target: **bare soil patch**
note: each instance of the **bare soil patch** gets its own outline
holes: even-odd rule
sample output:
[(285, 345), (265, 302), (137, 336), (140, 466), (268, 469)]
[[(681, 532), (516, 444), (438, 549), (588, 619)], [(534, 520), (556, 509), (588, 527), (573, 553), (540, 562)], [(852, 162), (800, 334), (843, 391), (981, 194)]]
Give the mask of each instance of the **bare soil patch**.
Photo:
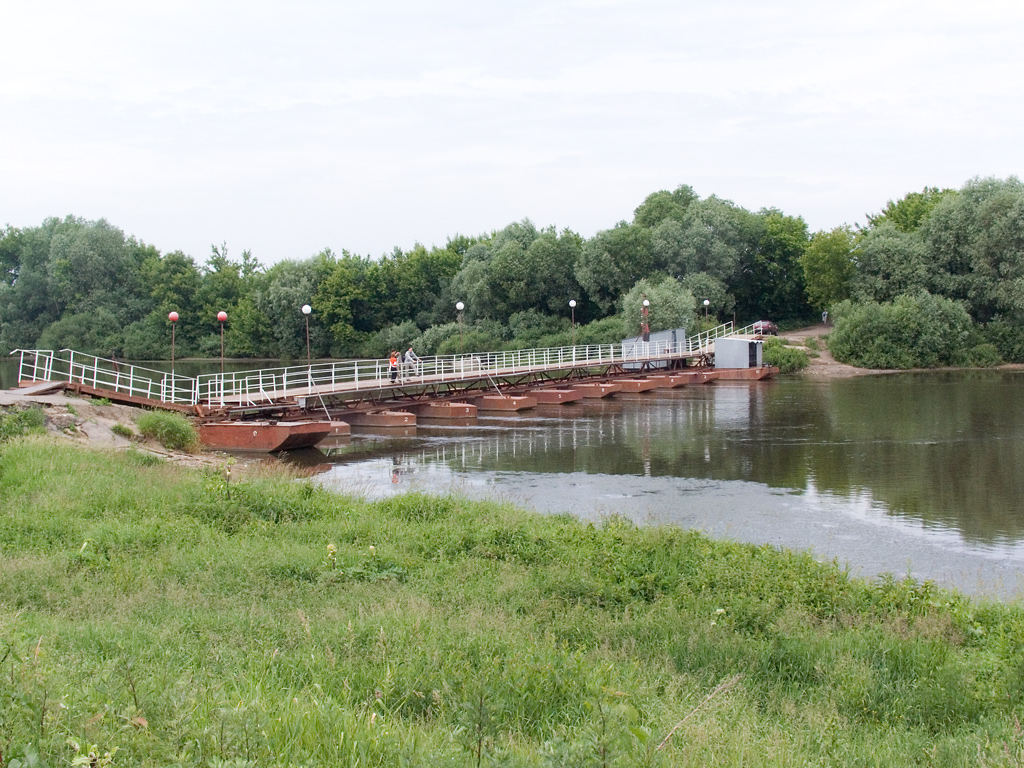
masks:
[[(143, 410), (135, 407), (104, 402), (83, 397), (73, 397), (63, 394), (26, 395), (16, 390), (0, 390), (0, 410), (22, 410), (34, 407), (41, 408), (46, 418), (46, 430), (50, 435), (100, 449), (125, 450), (130, 448), (152, 454), (176, 463), (199, 468), (217, 469), (234, 462), (226, 453), (202, 451), (192, 453), (168, 450), (155, 441), (143, 438), (139, 433), (136, 423)], [(132, 432), (131, 437), (120, 433), (126, 428)]]
[[(783, 333), (779, 337), (791, 345), (806, 347), (810, 357), (809, 367), (801, 374), (807, 377), (825, 379), (843, 378), (881, 373), (882, 371), (858, 368), (836, 361), (827, 348), (826, 336), (832, 331), (832, 326), (821, 324)], [(807, 347), (807, 343), (811, 339), (815, 340), (812, 347)]]

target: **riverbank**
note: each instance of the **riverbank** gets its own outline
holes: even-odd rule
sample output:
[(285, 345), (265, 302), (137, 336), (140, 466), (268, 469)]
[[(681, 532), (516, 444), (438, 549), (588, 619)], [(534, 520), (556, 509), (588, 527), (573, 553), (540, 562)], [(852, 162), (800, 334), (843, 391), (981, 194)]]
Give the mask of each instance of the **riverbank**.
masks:
[(131, 449), (183, 465), (198, 468), (217, 468), (231, 460), (226, 453), (206, 451), (186, 452), (169, 450), (156, 441), (143, 438), (136, 427), (137, 418), (146, 411), (136, 407), (111, 403), (86, 397), (70, 396), (62, 393), (25, 395), (17, 390), (0, 390), (0, 410), (22, 410), (34, 407), (42, 411), (45, 418), (45, 429), (48, 435), (80, 445), (98, 449), (120, 451)]
[(672, 527), (638, 528), (616, 517), (596, 527), (565, 516), (536, 515), (499, 503), (412, 494), (373, 503), (337, 495), (305, 482), (214, 477), (133, 452), (84, 451), (66, 442), (28, 438), (0, 450), (0, 548), (0, 625), (7, 654), (3, 704), (5, 758), (38, 753), (42, 765), (64, 764), (90, 753), (129, 765), (592, 765), (646, 766), (763, 765), (1016, 765), (1024, 756), (1024, 740), (1015, 724), (1024, 716), (1024, 690), (1017, 668), (1024, 648), (1024, 614), (1019, 607), (974, 602), (915, 582), (864, 582), (807, 555), (714, 540)]

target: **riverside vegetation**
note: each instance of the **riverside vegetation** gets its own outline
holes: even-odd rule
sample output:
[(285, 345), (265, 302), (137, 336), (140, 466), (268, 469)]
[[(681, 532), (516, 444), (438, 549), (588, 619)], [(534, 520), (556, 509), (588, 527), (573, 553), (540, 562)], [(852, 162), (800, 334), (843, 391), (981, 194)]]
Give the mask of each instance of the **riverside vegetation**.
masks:
[(906, 579), (859, 580), (811, 555), (708, 539), (698, 533), (670, 527), (640, 529), (615, 517), (596, 527), (567, 516), (534, 515), (505, 504), (411, 494), (374, 502), (330, 493), (306, 478), (255, 472), (245, 479), (183, 468), (142, 453), (94, 451), (29, 434), (0, 445), (0, 763), (6, 766), (122, 765), (141, 766), (680, 766), (1021, 765), (1024, 760), (1024, 612), (1019, 605), (979, 602)]

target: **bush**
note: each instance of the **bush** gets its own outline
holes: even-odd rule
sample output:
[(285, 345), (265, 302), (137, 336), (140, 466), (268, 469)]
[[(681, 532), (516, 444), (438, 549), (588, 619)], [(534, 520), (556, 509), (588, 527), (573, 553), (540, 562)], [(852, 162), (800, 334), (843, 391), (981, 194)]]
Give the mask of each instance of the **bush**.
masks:
[(431, 326), (412, 342), (415, 352), (421, 356), (429, 356), (437, 354), (438, 347), (447, 339), (459, 335), (459, 323), (447, 323), (446, 324)]
[(970, 365), (977, 367), (993, 367), (1002, 363), (1002, 358), (996, 346), (990, 343), (983, 343), (975, 346), (970, 350), (969, 355)]
[(154, 411), (143, 414), (137, 421), (137, 425), (141, 434), (147, 438), (155, 439), (168, 449), (177, 450), (192, 450), (198, 443), (198, 434), (192, 422), (182, 415), (170, 412)]
[(439, 345), (436, 351), (436, 355), (452, 355), (464, 353), (477, 353), (493, 351), (499, 349), (502, 344), (501, 339), (486, 332), (472, 328), (464, 331), (460, 336), (459, 332), (448, 338)]
[(371, 358), (384, 357), (393, 349), (402, 352), (416, 339), (421, 335), (419, 327), (413, 321), (409, 320), (400, 324), (390, 325), (382, 329), (372, 336), (364, 348), (364, 356)]
[(1018, 363), (1024, 362), (1024, 327), (1015, 324), (1001, 319), (997, 319), (984, 326), (983, 333), (985, 339), (996, 347), (1000, 357), (1007, 362)]
[(121, 423), (112, 424), (111, 430), (113, 434), (129, 439), (134, 438), (135, 434), (131, 428)]
[(545, 314), (532, 309), (513, 314), (509, 319), (509, 327), (513, 335), (513, 339), (519, 349), (528, 346), (547, 346), (538, 343), (540, 339), (562, 333), (565, 329), (571, 331), (571, 321), (569, 317), (561, 318)]
[(4, 442), (30, 433), (43, 431), (45, 424), (45, 416), (39, 408), (31, 408), (26, 410), (16, 411), (0, 412), (0, 442)]
[(789, 373), (805, 369), (809, 364), (809, 358), (806, 352), (798, 348), (786, 346), (779, 337), (769, 337), (764, 340), (762, 362), (766, 365), (778, 367), (781, 373)]
[(829, 349), (838, 361), (865, 368), (922, 368), (962, 364), (968, 359), (968, 346), (971, 329), (970, 317), (960, 303), (922, 292), (918, 294), (898, 296), (892, 303), (865, 302), (857, 304), (844, 302), (834, 309), (835, 327), (828, 340)]
[(590, 323), (577, 328), (576, 339), (577, 345), (594, 345), (618, 343), (622, 338), (622, 327), (623, 321), (620, 315), (613, 315)]

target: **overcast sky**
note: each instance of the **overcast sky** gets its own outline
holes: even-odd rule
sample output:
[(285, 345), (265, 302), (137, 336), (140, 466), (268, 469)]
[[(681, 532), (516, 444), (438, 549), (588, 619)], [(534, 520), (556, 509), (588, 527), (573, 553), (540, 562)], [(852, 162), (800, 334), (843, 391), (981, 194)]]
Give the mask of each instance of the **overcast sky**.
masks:
[(805, 219), (812, 231), (865, 221), (865, 214), (924, 186), (959, 187), (971, 177), (1023, 175), (1024, 151), (1024, 3), (995, 1), (702, 0), (336, 1), (11, 2), (0, 5), (0, 224), (35, 227), (52, 215), (104, 219), (167, 253), (180, 249), (204, 263), (212, 245), (226, 242), (233, 257), (249, 248), (262, 263), (308, 258), (324, 248), (374, 256), (420, 243), (442, 246), (451, 235), (485, 233), (522, 219), (590, 236), (623, 220), (652, 192), (688, 184), (703, 198), (714, 194), (753, 211), (769, 206)]

